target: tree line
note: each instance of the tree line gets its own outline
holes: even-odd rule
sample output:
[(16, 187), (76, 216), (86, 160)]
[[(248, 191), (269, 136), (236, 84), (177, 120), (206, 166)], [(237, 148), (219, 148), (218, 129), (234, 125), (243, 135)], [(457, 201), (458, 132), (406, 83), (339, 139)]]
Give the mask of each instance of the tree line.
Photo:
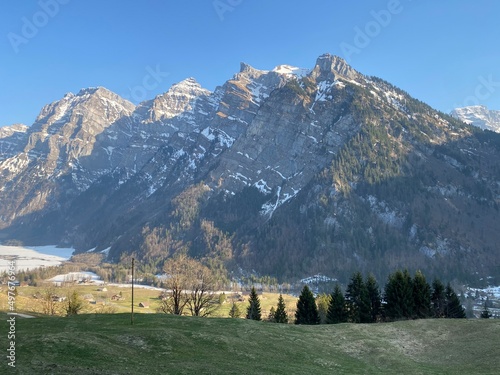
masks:
[[(435, 318), (466, 318), (465, 311), (461, 304), (458, 296), (448, 282), (446, 286), (437, 278), (430, 285), (421, 271), (417, 271), (412, 278), (408, 270), (398, 270), (390, 275), (382, 294), (374, 275), (369, 275), (365, 280), (360, 272), (353, 273), (344, 294), (341, 287), (337, 284), (328, 299), (324, 322), (328, 324), (347, 323), (370, 323), (401, 320)], [(318, 324), (322, 322), (318, 300), (306, 284), (298, 299), (295, 315), (295, 324)], [(254, 287), (249, 298), (246, 319), (261, 320), (260, 302)], [(272, 308), (268, 320), (272, 322), (287, 323), (288, 319), (283, 298), (280, 294), (276, 310)]]

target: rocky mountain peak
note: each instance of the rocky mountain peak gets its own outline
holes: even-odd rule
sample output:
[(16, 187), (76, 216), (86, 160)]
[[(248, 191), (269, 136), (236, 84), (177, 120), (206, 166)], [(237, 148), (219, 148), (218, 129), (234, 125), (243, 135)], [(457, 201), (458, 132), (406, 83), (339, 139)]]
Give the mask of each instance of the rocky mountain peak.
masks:
[(313, 74), (315, 78), (319, 77), (334, 80), (339, 76), (346, 78), (350, 80), (354, 80), (360, 77), (360, 73), (353, 69), (345, 60), (340, 57), (326, 53), (317, 58), (316, 64), (313, 70)]
[(240, 65), (240, 73), (252, 73), (256, 71), (258, 71), (259, 70), (255, 68), (248, 64), (244, 62), (241, 62)]
[(170, 89), (166, 93), (182, 92), (196, 90), (204, 90), (201, 85), (196, 79), (192, 77), (189, 77), (177, 83), (172, 85)]
[(107, 120), (113, 119), (115, 120), (122, 115), (128, 115), (135, 109), (135, 105), (109, 90), (103, 87), (89, 88), (81, 89), (77, 94), (69, 93), (65, 94), (63, 98), (57, 101), (43, 107), (35, 122), (35, 125), (51, 125), (55, 123), (63, 123), (70, 116), (74, 113), (81, 113), (91, 108), (103, 106), (107, 108), (113, 108), (113, 110), (107, 110), (103, 111), (105, 116), (110, 115)]
[(123, 98), (119, 95), (108, 89), (104, 87), (98, 87), (81, 89), (76, 96), (70, 97), (78, 100), (78, 104), (86, 100), (98, 100), (111, 102), (111, 104), (115, 104), (119, 106), (122, 106), (125, 111), (131, 112), (135, 109), (135, 105), (129, 101)]
[(194, 78), (190, 77), (172, 85), (168, 91), (155, 97), (153, 100), (147, 101), (140, 104), (137, 112), (141, 114), (145, 123), (164, 121), (182, 115), (189, 116), (189, 113), (193, 112), (199, 99), (204, 98), (208, 98), (212, 93), (208, 90), (204, 88)]

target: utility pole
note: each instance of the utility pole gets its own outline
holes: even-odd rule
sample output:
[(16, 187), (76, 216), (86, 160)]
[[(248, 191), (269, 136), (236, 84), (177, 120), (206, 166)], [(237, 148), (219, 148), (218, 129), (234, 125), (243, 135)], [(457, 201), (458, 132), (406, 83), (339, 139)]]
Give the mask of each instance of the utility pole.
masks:
[(134, 266), (135, 258), (132, 258), (132, 288), (131, 307), (131, 325), (135, 324), (134, 323)]

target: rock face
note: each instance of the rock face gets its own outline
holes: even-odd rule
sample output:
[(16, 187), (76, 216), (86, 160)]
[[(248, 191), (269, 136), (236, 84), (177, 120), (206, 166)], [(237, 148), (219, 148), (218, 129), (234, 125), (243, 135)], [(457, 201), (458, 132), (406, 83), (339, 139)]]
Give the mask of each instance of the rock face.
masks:
[(251, 270), (283, 279), (320, 273), (337, 278), (359, 269), (375, 273), (382, 278), (396, 267), (421, 268), (431, 275), (439, 271), (452, 278), (497, 277), (499, 257), (494, 250), (500, 236), (491, 224), (498, 221), (499, 173), (496, 161), (500, 155), (500, 139), (438, 112), (381, 79), (363, 76), (339, 57), (328, 55), (320, 56), (311, 70), (282, 65), (266, 72), (242, 63), (239, 72), (212, 92), (201, 87), (192, 77), (174, 85), (165, 93), (136, 106), (104, 88), (85, 89), (44, 107), (32, 127), (17, 125), (0, 129), (0, 228), (3, 238), (19, 239), (28, 244), (56, 243), (73, 245), (80, 251), (110, 249), (109, 260), (116, 260), (125, 252), (147, 252), (142, 237), (155, 228), (167, 229), (169, 246), (156, 257), (172, 254), (174, 248), (185, 248), (194, 256), (206, 257), (233, 270)]
[(496, 110), (489, 110), (487, 107), (478, 105), (479, 106), (471, 106), (459, 108), (454, 109), (451, 113), (452, 116), (467, 123), (481, 128), (482, 129), (490, 130), (496, 132), (500, 132), (500, 111)]

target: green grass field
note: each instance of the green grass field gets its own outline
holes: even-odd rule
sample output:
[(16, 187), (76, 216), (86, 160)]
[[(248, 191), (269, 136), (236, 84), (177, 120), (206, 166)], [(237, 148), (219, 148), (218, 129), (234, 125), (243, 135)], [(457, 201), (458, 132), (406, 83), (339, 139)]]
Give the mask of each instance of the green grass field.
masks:
[[(309, 326), (284, 325), (235, 319), (179, 317), (161, 314), (136, 314), (133, 327), (128, 314), (86, 314), (69, 318), (59, 317), (39, 317), (32, 319), (16, 318), (16, 369), (9, 368), (4, 354), (0, 364), (0, 374), (196, 374), (498, 374), (500, 369), (500, 322), (492, 320), (425, 320), (365, 325), (350, 324)], [(0, 314), (0, 335), (3, 349), (7, 349), (8, 315)]]

